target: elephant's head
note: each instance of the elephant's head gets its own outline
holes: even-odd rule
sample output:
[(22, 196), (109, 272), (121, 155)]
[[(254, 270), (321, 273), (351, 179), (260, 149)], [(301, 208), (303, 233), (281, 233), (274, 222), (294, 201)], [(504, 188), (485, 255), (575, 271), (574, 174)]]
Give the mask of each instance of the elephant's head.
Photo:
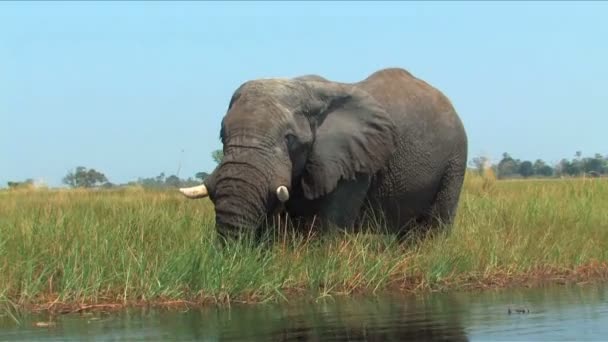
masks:
[(222, 121), (220, 136), (223, 144), (224, 158), (202, 185), (180, 190), (186, 197), (195, 198), (209, 196), (215, 206), (216, 226), (219, 234), (225, 237), (234, 236), (244, 228), (257, 228), (267, 214), (273, 212), (280, 202), (288, 201), (294, 191), (308, 199), (315, 199), (334, 191), (340, 179), (353, 179), (359, 173), (372, 174), (383, 166), (396, 144), (396, 133), (394, 123), (381, 106), (368, 94), (352, 85), (333, 83), (316, 76), (309, 76), (293, 79), (265, 79), (246, 82), (237, 89), (232, 97), (226, 114)]

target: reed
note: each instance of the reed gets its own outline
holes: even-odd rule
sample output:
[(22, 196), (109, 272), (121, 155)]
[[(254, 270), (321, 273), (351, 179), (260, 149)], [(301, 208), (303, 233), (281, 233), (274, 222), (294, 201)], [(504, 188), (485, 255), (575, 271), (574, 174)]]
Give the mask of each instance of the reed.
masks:
[(212, 204), (207, 200), (187, 201), (179, 193), (132, 188), (117, 190), (74, 190), (24, 189), (0, 192), (0, 310), (11, 313), (13, 309), (78, 310), (97, 307), (120, 307), (132, 305), (221, 304), (285, 300), (297, 296), (322, 297), (336, 295), (373, 294), (383, 291), (403, 291), (416, 292), (509, 286), (541, 282), (588, 281), (607, 278), (608, 269), (608, 181), (604, 179), (498, 181), (491, 175), (467, 174), (456, 222), (452, 229), (414, 243), (400, 244), (392, 236), (367, 233), (346, 234), (332, 233), (321, 236), (283, 234), (272, 244), (256, 244), (247, 239), (221, 249), (215, 242)]

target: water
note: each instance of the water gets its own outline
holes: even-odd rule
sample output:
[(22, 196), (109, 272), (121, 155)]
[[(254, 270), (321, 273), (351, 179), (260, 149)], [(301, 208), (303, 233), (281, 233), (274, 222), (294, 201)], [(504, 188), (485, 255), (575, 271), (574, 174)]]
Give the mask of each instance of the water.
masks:
[[(56, 317), (53, 327), (35, 327), (36, 322), (50, 320), (48, 315), (29, 315), (22, 318), (19, 326), (6, 316), (0, 319), (0, 340), (25, 341), (147, 340), (195, 340), (210, 341), (225, 340), (266, 341), (287, 340), (310, 341), (366, 341), (447, 340), (451, 341), (544, 340), (608, 340), (608, 305), (606, 285), (581, 286), (458, 293), (435, 294), (423, 296), (404, 296), (362, 297), (343, 299), (328, 299), (279, 305), (234, 305), (229, 309), (208, 308), (200, 310), (179, 311), (173, 310), (130, 310), (118, 313), (71, 314)], [(515, 309), (522, 309), (525, 313), (516, 313)]]

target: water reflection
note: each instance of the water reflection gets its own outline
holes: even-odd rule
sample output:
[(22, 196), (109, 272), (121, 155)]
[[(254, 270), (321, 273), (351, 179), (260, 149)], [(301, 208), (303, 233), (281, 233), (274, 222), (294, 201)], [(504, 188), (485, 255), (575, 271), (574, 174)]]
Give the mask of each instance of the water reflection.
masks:
[[(238, 340), (251, 341), (413, 341), (515, 340), (604, 340), (608, 333), (608, 306), (605, 286), (535, 289), (523, 289), (495, 292), (437, 294), (417, 297), (393, 296), (370, 298), (329, 299), (316, 302), (294, 302), (287, 305), (239, 305), (226, 309), (208, 308), (183, 312), (159, 310), (131, 310), (116, 314), (65, 315), (58, 318), (54, 327), (42, 328), (32, 326), (35, 321), (47, 321), (50, 317), (43, 315), (22, 317), (22, 325), (17, 326), (6, 317), (0, 319), (0, 340), (137, 340), (189, 340), (212, 341)], [(525, 307), (530, 313), (509, 315), (507, 311), (510, 306)]]
[(46, 316), (31, 316), (18, 328), (3, 329), (0, 338), (12, 340), (52, 339), (56, 338), (78, 340), (96, 339), (159, 340), (201, 340), (210, 341), (239, 340), (256, 341), (404, 341), (411, 340), (440, 341), (444, 340), (457, 341), (467, 340), (464, 330), (458, 321), (459, 304), (453, 300), (424, 300), (408, 297), (384, 297), (379, 299), (367, 298), (328, 300), (313, 303), (309, 302), (294, 303), (287, 305), (273, 305), (255, 306), (237, 305), (229, 309), (207, 309), (182, 312), (159, 310), (131, 310), (118, 314), (69, 315), (60, 317), (55, 327), (42, 329), (31, 327), (36, 320), (48, 320)]
[[(436, 303), (420, 301), (413, 298), (388, 297), (380, 299), (363, 298), (346, 300), (329, 300), (313, 305), (303, 303), (277, 307), (269, 307), (262, 310), (234, 310), (230, 314), (226, 313), (215, 316), (216, 321), (211, 320), (209, 316), (202, 315), (200, 321), (193, 324), (201, 328), (200, 337), (207, 331), (200, 322), (208, 321), (211, 326), (224, 324), (219, 332), (222, 339), (232, 340), (243, 339), (247, 340), (310, 341), (344, 340), (355, 341), (361, 340), (372, 341), (394, 341), (415, 340), (438, 341), (444, 340), (457, 341), (467, 340), (464, 330), (458, 321), (458, 315), (448, 314), (458, 310), (458, 305), (455, 301)], [(233, 321), (239, 328), (234, 330)]]

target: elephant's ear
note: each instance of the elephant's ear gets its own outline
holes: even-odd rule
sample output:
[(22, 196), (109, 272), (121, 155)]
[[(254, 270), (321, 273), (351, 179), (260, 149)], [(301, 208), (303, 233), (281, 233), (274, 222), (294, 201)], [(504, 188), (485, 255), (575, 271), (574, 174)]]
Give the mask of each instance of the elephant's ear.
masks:
[[(311, 117), (314, 131), (316, 126), (316, 135), (311, 152), (302, 177), (302, 185), (305, 196), (309, 199), (317, 198), (333, 191), (341, 179), (352, 180), (359, 174), (373, 174), (384, 166), (393, 151), (397, 141), (395, 124), (383, 108), (368, 94), (360, 90), (342, 88), (340, 92), (322, 92), (321, 101), (323, 105), (321, 110)], [(321, 82), (313, 82), (322, 88)]]

